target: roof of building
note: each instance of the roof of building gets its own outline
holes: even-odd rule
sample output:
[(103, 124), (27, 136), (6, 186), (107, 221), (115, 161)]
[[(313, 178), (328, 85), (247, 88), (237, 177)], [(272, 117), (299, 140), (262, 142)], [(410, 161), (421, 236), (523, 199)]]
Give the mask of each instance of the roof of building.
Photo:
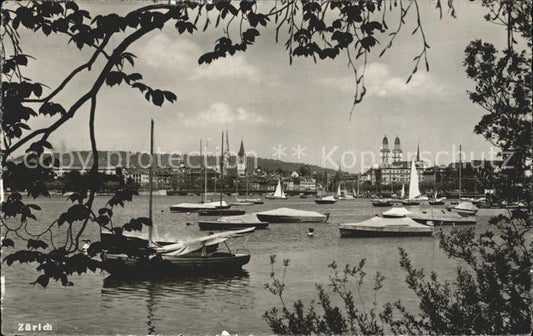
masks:
[(243, 144), (243, 140), (241, 138), (240, 148), (238, 154), (239, 157), (243, 157), (245, 156), (245, 152)]

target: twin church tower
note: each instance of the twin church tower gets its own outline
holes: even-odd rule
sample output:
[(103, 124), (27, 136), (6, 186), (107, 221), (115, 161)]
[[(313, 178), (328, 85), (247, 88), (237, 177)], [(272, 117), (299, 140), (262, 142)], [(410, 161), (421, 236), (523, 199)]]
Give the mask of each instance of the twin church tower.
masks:
[[(394, 149), (390, 150), (389, 147), (389, 142), (387, 136), (384, 136), (382, 143), (382, 148), (380, 151), (380, 165), (383, 167), (389, 166), (390, 164), (402, 161), (403, 156), (403, 152), (401, 148), (400, 138), (397, 136), (394, 141)], [(392, 156), (391, 154), (392, 151)]]

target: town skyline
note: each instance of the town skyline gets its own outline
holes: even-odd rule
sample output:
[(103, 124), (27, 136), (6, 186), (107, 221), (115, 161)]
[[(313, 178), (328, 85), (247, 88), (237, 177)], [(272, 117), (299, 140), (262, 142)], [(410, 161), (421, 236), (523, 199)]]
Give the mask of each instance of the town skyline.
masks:
[[(406, 27), (395, 43), (393, 53), (369, 58), (366, 73), (367, 96), (356, 108), (350, 120), (353, 97), (353, 75), (343, 61), (331, 61), (314, 64), (312, 60), (298, 59), (290, 66), (283, 45), (271, 46), (275, 34), (268, 30), (246, 53), (215, 61), (209, 66), (197, 66), (197, 59), (202, 53), (211, 49), (218, 36), (212, 29), (192, 36), (177, 36), (171, 26), (146, 37), (132, 52), (137, 55), (135, 65), (144, 76), (147, 83), (177, 93), (178, 101), (160, 108), (151, 106), (141, 95), (127, 87), (114, 87), (112, 91), (106, 88), (99, 95), (99, 111), (113, 113), (96, 113), (96, 138), (99, 149), (141, 151), (148, 149), (149, 119), (154, 118), (156, 125), (155, 145), (162, 151), (170, 152), (177, 148), (184, 153), (198, 150), (200, 138), (210, 138), (210, 147), (218, 142), (219, 135), (227, 123), (230, 133), (230, 145), (236, 149), (242, 136), (247, 151), (255, 151), (260, 157), (271, 158), (279, 145), (289, 153), (299, 146), (306, 149), (305, 163), (321, 165), (322, 146), (329, 153), (336, 145), (339, 153), (347, 151), (378, 153), (380, 140), (386, 134), (392, 137), (399, 135), (406, 150), (414, 152), (419, 143), (423, 152), (439, 152), (460, 144), (477, 158), (487, 157), (493, 146), (472, 130), (484, 111), (470, 103), (466, 91), (473, 88), (462, 67), (465, 46), (475, 37), (505, 42), (505, 35), (494, 25), (483, 21), (483, 8), (476, 3), (456, 3), (457, 20), (445, 15), (442, 20), (432, 4), (420, 3), (430, 47), (429, 56), (430, 72), (420, 68), (409, 84), (405, 84), (413, 65), (412, 59), (420, 43)], [(62, 74), (48, 72), (39, 62), (43, 53), (55, 55), (49, 66), (68, 69), (79, 66), (68, 48), (63, 48), (65, 41), (51, 37), (45, 41), (46, 45), (38, 50), (28, 47), (28, 53), (37, 57), (28, 64), (29, 75), (53, 87)], [(49, 139), (58, 149), (63, 141), (69, 150), (88, 150), (88, 132), (79, 132), (87, 128), (88, 106)], [(81, 2), (79, 6), (86, 7), (96, 13), (125, 12), (135, 5), (126, 3), (97, 3)], [(31, 123), (32, 129), (48, 124), (46, 117)], [(85, 83), (73, 83), (73, 90), (82, 90)], [(280, 159), (300, 162), (289, 156)], [(23, 38), (30, 40), (37, 38), (29, 34)], [(450, 56), (445, 58), (437, 56), (444, 53)], [(380, 36), (383, 45), (387, 36)]]

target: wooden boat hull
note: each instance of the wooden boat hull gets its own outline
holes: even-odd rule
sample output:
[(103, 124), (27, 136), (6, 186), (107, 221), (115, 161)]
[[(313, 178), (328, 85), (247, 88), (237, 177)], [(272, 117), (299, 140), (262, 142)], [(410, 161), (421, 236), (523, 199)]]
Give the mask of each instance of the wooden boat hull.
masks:
[(233, 272), (240, 269), (250, 261), (250, 254), (217, 253), (209, 256), (189, 256), (169, 257), (165, 256), (160, 258), (157, 257), (150, 260), (130, 257), (124, 254), (104, 254), (103, 259), (104, 269), (108, 272), (113, 275), (135, 274), (140, 275), (160, 275), (183, 274), (207, 274)]
[(384, 228), (366, 227), (362, 226), (357, 228), (353, 227), (344, 227), (340, 226), (339, 229), (341, 237), (396, 237), (419, 236), (430, 236), (433, 234), (433, 230), (429, 228), (426, 230), (408, 230), (404, 228), (400, 229), (395, 227), (382, 227)]
[[(170, 212), (176, 212), (180, 213), (187, 212), (198, 212), (204, 210), (211, 210), (214, 208), (208, 208), (200, 206), (196, 207), (186, 207), (174, 206), (170, 206)], [(218, 206), (214, 209), (229, 209), (230, 207), (230, 205), (225, 205), (227, 206)]]
[(336, 200), (325, 200), (317, 199), (313, 201), (317, 204), (332, 204), (336, 203)]
[(270, 215), (265, 214), (257, 214), (258, 219), (263, 222), (274, 223), (326, 223), (329, 217), (329, 214), (325, 214), (325, 217), (318, 217), (296, 216)]
[(392, 207), (393, 203), (391, 202), (372, 202), (372, 205), (375, 207)]
[(251, 227), (255, 227), (257, 229), (266, 229), (269, 224), (268, 222), (242, 223), (221, 222), (217, 221), (199, 221), (199, 226), (200, 230), (231, 230), (242, 229)]
[(411, 215), (410, 218), (417, 222), (421, 224), (426, 224), (430, 222), (434, 225), (475, 225), (477, 222), (475, 217), (458, 217), (458, 218), (442, 216), (433, 216), (429, 215), (425, 216), (415, 215)]
[(209, 209), (207, 210), (201, 210), (198, 212), (199, 216), (233, 216), (246, 214), (244, 210), (224, 209)]
[(443, 201), (428, 201), (429, 205), (443, 205), (446, 203)]
[(414, 206), (419, 205), (422, 203), (419, 201), (409, 200), (405, 200), (401, 202), (403, 203), (401, 204), (408, 206)]
[(253, 202), (233, 202), (228, 204), (231, 206), (251, 206), (256, 204)]

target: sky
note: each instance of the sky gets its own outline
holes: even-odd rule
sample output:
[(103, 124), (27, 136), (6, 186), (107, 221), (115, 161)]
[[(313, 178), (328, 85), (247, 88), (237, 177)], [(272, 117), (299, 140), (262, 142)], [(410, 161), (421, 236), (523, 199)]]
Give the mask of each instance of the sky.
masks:
[[(156, 88), (172, 91), (178, 96), (177, 102), (159, 107), (150, 104), (138, 90), (125, 86), (109, 88), (105, 85), (97, 96), (96, 136), (99, 150), (147, 151), (149, 144), (149, 120), (154, 119), (156, 128), (155, 145), (159, 151), (185, 153), (198, 150), (201, 138), (212, 152), (220, 143), (220, 134), (227, 126), (231, 151), (237, 152), (242, 138), (246, 150), (262, 157), (334, 167), (342, 158), (345, 171), (360, 172), (363, 152), (378, 154), (383, 136), (387, 135), (391, 144), (396, 136), (400, 137), (405, 158), (417, 151), (417, 144), (430, 162), (438, 151), (452, 152), (460, 143), (469, 158), (491, 157), (495, 150), (482, 137), (473, 133), (474, 127), (483, 114), (483, 110), (469, 100), (467, 90), (473, 89), (474, 83), (466, 77), (463, 65), (464, 49), (470, 41), (479, 38), (502, 46), (506, 35), (501, 28), (483, 20), (485, 11), (478, 3), (455, 1), (457, 19), (445, 14), (441, 20), (433, 1), (421, 1), (422, 24), (430, 46), (428, 53), (430, 71), (420, 68), (408, 85), (406, 81), (414, 65), (413, 60), (420, 50), (421, 41), (418, 35), (411, 35), (416, 18), (410, 16), (391, 50), (378, 58), (381, 47), (377, 47), (368, 60), (366, 75), (367, 94), (350, 117), (354, 90), (353, 74), (344, 57), (315, 63), (310, 59), (298, 58), (290, 65), (282, 34), (280, 43), (276, 44), (273, 27), (263, 28), (257, 42), (245, 52), (199, 67), (197, 60), (204, 52), (212, 50), (214, 43), (221, 35), (220, 29), (180, 36), (172, 25), (153, 32), (137, 42), (130, 50), (136, 55), (135, 68), (127, 71), (142, 73), (144, 83)], [(74, 68), (85, 62), (89, 53), (66, 43), (67, 39), (54, 37), (48, 38), (24, 32), (21, 37), (24, 52), (37, 58), (28, 65), (26, 76), (53, 88)], [(90, 150), (87, 105), (50, 138), (53, 145), (60, 150)], [(92, 13), (125, 13), (148, 2), (136, 1), (124, 2), (109, 1), (105, 2), (78, 2)], [(68, 106), (88, 88), (95, 74), (89, 74), (72, 83), (57, 100)], [(54, 122), (49, 116), (30, 123), (33, 128)], [(452, 154), (440, 156), (438, 163), (445, 164), (453, 160)], [(378, 36), (381, 46), (387, 45), (388, 36)], [(109, 46), (116, 46), (120, 39), (113, 39)], [(389, 26), (393, 26), (395, 21), (391, 16)]]

